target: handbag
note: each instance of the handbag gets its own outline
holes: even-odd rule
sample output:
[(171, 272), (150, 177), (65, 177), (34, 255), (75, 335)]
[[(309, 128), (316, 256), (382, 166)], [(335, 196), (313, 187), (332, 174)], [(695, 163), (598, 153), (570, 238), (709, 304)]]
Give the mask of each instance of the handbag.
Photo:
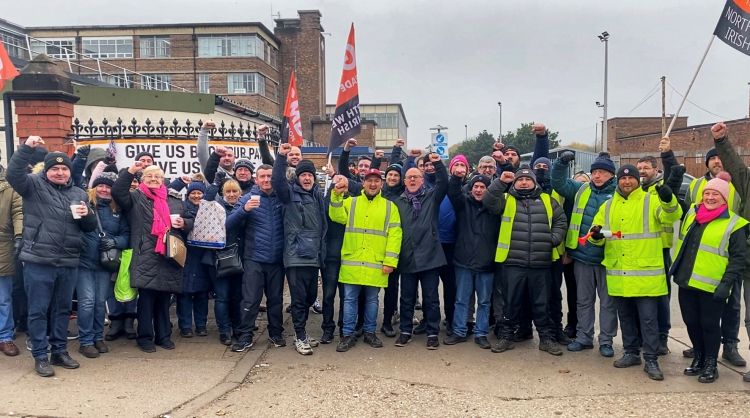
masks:
[(215, 265), (217, 278), (222, 278), (237, 275), (243, 273), (243, 265), (238, 244), (234, 243), (229, 245), (222, 249), (216, 251)]
[(186, 261), (187, 249), (182, 238), (177, 235), (172, 233), (170, 228), (165, 235), (164, 239), (165, 247), (165, 256), (181, 268), (184, 267)]
[[(113, 248), (105, 251), (99, 250), (99, 260), (100, 264), (106, 271), (113, 272), (118, 272), (120, 267), (121, 249)], [(99, 232), (99, 239), (106, 237), (106, 233), (104, 232), (99, 219), (98, 211), (94, 208), (95, 215)]]

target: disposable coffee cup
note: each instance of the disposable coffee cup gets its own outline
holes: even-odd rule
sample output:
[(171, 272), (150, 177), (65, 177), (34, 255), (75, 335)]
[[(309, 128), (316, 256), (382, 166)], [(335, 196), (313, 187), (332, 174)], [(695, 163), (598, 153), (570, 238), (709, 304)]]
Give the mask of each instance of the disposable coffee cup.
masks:
[(70, 204), (70, 208), (72, 215), (74, 219), (81, 219), (81, 216), (77, 213), (77, 209), (82, 206), (81, 205), (80, 201), (75, 201)]
[(171, 222), (173, 224), (174, 224), (176, 220), (180, 218), (180, 215), (178, 214), (170, 214)]
[(251, 195), (251, 198), (250, 199), (254, 201), (260, 201), (261, 196), (259, 195)]

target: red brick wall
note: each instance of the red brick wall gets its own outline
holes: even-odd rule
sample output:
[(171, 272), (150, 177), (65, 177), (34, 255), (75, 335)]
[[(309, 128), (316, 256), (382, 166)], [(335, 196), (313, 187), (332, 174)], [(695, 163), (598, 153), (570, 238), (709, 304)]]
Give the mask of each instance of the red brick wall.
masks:
[(22, 144), (28, 136), (35, 135), (42, 137), (45, 142), (45, 147), (50, 151), (60, 151), (72, 154), (73, 149), (72, 144), (65, 145), (66, 138), (70, 132), (73, 114), (74, 104), (57, 100), (15, 100), (15, 112), (17, 116), (16, 129), (16, 135)]

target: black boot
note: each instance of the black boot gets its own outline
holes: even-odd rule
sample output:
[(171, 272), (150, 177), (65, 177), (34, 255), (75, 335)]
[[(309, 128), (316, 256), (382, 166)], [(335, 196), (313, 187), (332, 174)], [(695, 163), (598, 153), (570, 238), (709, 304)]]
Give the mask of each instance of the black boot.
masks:
[(670, 351), (668, 347), (668, 335), (664, 334), (666, 335), (660, 335), (659, 338), (659, 343), (657, 351), (658, 356), (663, 356), (668, 354), (671, 352)]
[(694, 356), (692, 361), (689, 367), (685, 368), (683, 373), (688, 376), (697, 376), (701, 374), (706, 364), (704, 355), (700, 352), (694, 352)]
[(650, 379), (660, 381), (664, 379), (663, 374), (658, 364), (657, 360), (652, 359), (645, 360), (644, 370), (647, 374)]
[(746, 362), (741, 356), (738, 351), (737, 346), (737, 342), (733, 343), (725, 343), (723, 349), (722, 358), (726, 360), (734, 366), (737, 367), (746, 367)]
[(702, 372), (698, 379), (699, 382), (704, 383), (711, 383), (715, 382), (718, 378), (719, 374), (717, 366), (717, 359), (714, 357), (706, 357), (705, 362), (705, 367)]
[(134, 322), (135, 318), (130, 317), (125, 319), (124, 326), (125, 332), (127, 339), (132, 340), (137, 338), (137, 333), (134, 326)]
[(108, 332), (105, 336), (105, 341), (113, 341), (117, 339), (125, 334), (124, 323), (124, 319), (111, 319)]

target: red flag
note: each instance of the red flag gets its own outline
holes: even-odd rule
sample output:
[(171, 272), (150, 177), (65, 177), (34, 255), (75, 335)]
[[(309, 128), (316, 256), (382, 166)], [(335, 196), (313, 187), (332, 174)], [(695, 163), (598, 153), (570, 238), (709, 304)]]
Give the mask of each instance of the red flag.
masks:
[(294, 146), (301, 146), (303, 143), (303, 138), (300, 111), (299, 110), (299, 100), (296, 83), (296, 76), (294, 71), (292, 71), (283, 115), (284, 119), (282, 122), (281, 143), (287, 142)]
[(0, 90), (2, 90), (5, 84), (5, 81), (9, 81), (16, 77), (19, 73), (11, 61), (8, 55), (2, 42), (0, 42)]
[(355, 36), (354, 27), (352, 23), (347, 42), (343, 69), (335, 111), (332, 122), (331, 135), (329, 145), (329, 152), (338, 147), (347, 140), (352, 138), (361, 132), (361, 124), (359, 104), (356, 60), (355, 47)]

